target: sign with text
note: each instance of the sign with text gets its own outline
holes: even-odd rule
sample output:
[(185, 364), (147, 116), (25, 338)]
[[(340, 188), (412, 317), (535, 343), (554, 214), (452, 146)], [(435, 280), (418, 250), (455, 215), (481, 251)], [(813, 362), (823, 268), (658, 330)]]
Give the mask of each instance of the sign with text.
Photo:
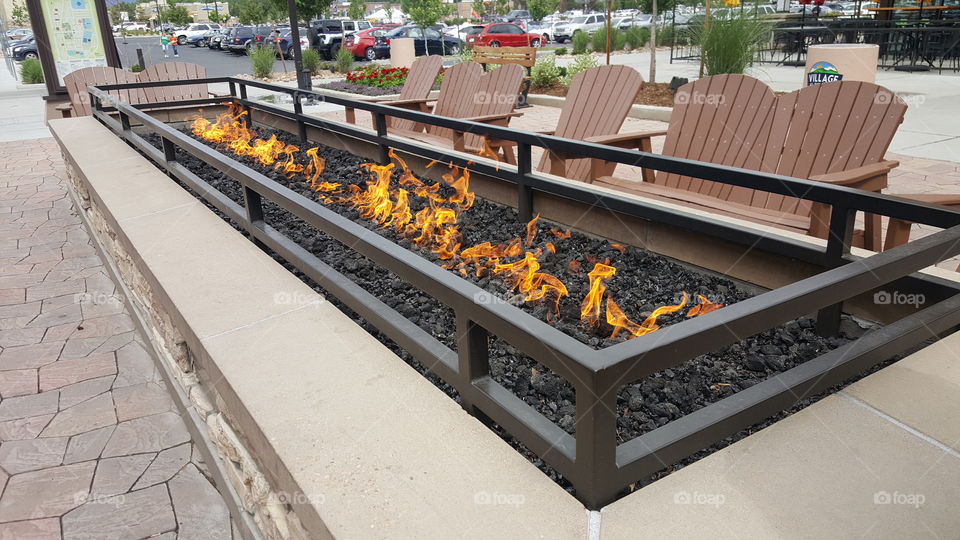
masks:
[(86, 67), (108, 65), (101, 25), (94, 0), (40, 0), (51, 54), (58, 81), (62, 85), (64, 76), (75, 70)]

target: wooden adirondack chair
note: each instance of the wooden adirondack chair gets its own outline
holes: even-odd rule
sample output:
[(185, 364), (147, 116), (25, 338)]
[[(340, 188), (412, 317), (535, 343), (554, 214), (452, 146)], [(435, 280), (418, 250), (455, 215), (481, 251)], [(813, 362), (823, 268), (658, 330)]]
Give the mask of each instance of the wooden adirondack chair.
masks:
[[(76, 70), (64, 76), (64, 83), (67, 89), (70, 103), (56, 106), (64, 118), (75, 116), (86, 116), (91, 115), (91, 106), (87, 87), (93, 85), (136, 83), (138, 79), (135, 73), (112, 67), (88, 67)], [(137, 104), (145, 102), (142, 90), (118, 90), (109, 92), (109, 94), (120, 99), (126, 103)]]
[[(596, 67), (579, 73), (573, 77), (555, 130), (542, 133), (568, 138), (601, 143), (617, 140), (617, 135), (643, 83), (643, 79), (635, 69), (621, 65)], [(591, 172), (591, 159), (545, 152), (538, 166), (538, 170), (580, 181), (589, 181)], [(496, 152), (502, 152), (504, 160), (511, 164), (517, 164), (512, 147), (515, 142), (503, 140), (490, 140), (490, 146)], [(601, 172), (609, 169), (608, 175), (613, 173), (613, 166), (606, 166)], [(644, 148), (649, 151), (650, 139), (646, 139)]]
[[(507, 126), (511, 118), (523, 115), (513, 111), (524, 76), (522, 65), (506, 65), (487, 73), (476, 62), (462, 62), (448, 69), (444, 77), (439, 96), (432, 108), (426, 104), (427, 100), (417, 103), (404, 103), (399, 106), (415, 107), (435, 115)], [(478, 134), (455, 132), (448, 128), (428, 124), (424, 126), (415, 126), (414, 130), (390, 129), (393, 133), (437, 145), (453, 146), (455, 150), (475, 153), (483, 147), (483, 138)], [(386, 102), (393, 105), (397, 102)]]
[[(442, 68), (443, 56), (432, 55), (418, 58), (413, 63), (408, 73), (406, 81), (401, 91), (399, 99), (389, 101), (390, 104), (411, 102), (418, 104), (425, 103)], [(396, 118), (388, 118), (388, 127), (394, 127), (398, 129), (412, 130), (416, 127), (413, 121)], [(355, 109), (351, 107), (346, 107), (345, 114), (347, 122), (356, 124)], [(372, 100), (376, 102), (388, 102), (387, 100)]]
[[(884, 160), (884, 155), (906, 111), (906, 105), (889, 90), (874, 84), (851, 81), (843, 81), (812, 86), (778, 97), (761, 81), (742, 75), (718, 75), (689, 83), (678, 90), (663, 153), (667, 155), (802, 178), (878, 192), (887, 186), (887, 173), (900, 163)], [(661, 172), (644, 171), (644, 182), (633, 182), (615, 178), (603, 170), (609, 163), (594, 159), (593, 177), (596, 184), (636, 194), (707, 209), (714, 212), (799, 231), (822, 238), (828, 235), (829, 206), (780, 195)], [(869, 249), (880, 250), (880, 217), (868, 214), (862, 244)], [(665, 133), (623, 134), (611, 145), (649, 149), (649, 137), (665, 134)]]
[[(163, 62), (151, 66), (139, 73), (137, 78), (139, 82), (148, 82), (178, 80), (202, 79), (207, 77), (206, 70), (203, 66), (184, 62)], [(143, 88), (144, 103), (157, 103), (206, 98), (214, 94), (209, 91), (207, 83), (200, 84), (169, 86), (163, 87)]]
[[(901, 245), (909, 241), (910, 232), (913, 224), (914, 223), (900, 219), (892, 218), (889, 221), (883, 248), (885, 250)], [(956, 194), (893, 194), (894, 196), (928, 204), (932, 204), (946, 206), (956, 210), (960, 210), (960, 195)], [(956, 270), (960, 272), (960, 267)]]

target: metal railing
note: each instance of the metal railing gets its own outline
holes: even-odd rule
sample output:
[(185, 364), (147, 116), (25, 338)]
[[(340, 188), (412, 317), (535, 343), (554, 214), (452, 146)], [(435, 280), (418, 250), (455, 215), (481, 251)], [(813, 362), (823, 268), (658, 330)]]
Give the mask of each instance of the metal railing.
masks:
[[(626, 486), (833, 385), (893, 355), (960, 324), (960, 300), (956, 283), (914, 273), (960, 252), (960, 213), (948, 209), (811, 181), (543, 135), (236, 78), (112, 85), (88, 89), (96, 118), (247, 231), (255, 242), (277, 253), (367, 321), (459, 392), (464, 408), (486, 421), (494, 421), (574, 484), (577, 498), (593, 509), (614, 500)], [(510, 303), (491, 303), (485, 290), (311, 199), (302, 196), (189, 135), (151, 117), (144, 109), (180, 105), (184, 102), (136, 105), (119, 102), (107, 91), (125, 88), (227, 82), (231, 96), (190, 103), (231, 101), (256, 115), (270, 115), (292, 121), (305, 142), (308, 127), (377, 144), (384, 164), (390, 148), (469, 168), (516, 187), (520, 221), (527, 221), (540, 194), (554, 196), (806, 261), (826, 269), (822, 273), (638, 338), (597, 351)], [(620, 445), (616, 436), (618, 388), (633, 381), (817, 310), (819, 332), (837, 332), (841, 302), (896, 280), (904, 286), (935, 291), (937, 303), (850, 343)], [(532, 147), (650, 168), (825, 203), (832, 207), (827, 245), (821, 247), (650, 203), (639, 199), (558, 180), (532, 171)], [(454, 310), (459, 339), (454, 351), (264, 221), (264, 198), (378, 264)], [(503, 339), (568, 381), (576, 391), (576, 435), (568, 434), (489, 376), (489, 337)], [(518, 167), (508, 166), (389, 134), (386, 125), (391, 116), (512, 141), (517, 145)], [(856, 210), (889, 216), (946, 229), (866, 259), (849, 254)], [(302, 114), (302, 100), (309, 98), (372, 112), (376, 131)], [(176, 160), (178, 149), (224, 172), (244, 187), (244, 205), (232, 201)], [(294, 97), (293, 111), (248, 99), (247, 87), (266, 89)], [(137, 131), (153, 133), (162, 139), (162, 150), (148, 143)]]

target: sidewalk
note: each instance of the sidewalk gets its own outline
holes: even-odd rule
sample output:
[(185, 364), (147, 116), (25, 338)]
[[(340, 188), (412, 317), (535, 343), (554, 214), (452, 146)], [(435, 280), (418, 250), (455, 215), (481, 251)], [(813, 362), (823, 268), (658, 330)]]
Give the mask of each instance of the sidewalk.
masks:
[(123, 302), (123, 297), (110, 278), (67, 194), (65, 172), (59, 150), (43, 123), (42, 91), (18, 90), (5, 68), (0, 70), (0, 139), (21, 138), (20, 142), (0, 142), (0, 406), (0, 539), (160, 538), (239, 539), (222, 496), (218, 493), (162, 378)]

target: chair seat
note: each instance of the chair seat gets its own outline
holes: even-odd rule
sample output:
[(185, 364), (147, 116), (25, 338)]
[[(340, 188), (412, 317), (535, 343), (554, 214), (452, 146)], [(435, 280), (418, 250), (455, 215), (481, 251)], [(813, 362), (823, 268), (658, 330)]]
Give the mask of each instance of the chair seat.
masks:
[(603, 187), (642, 196), (679, 204), (753, 222), (805, 233), (810, 229), (810, 216), (781, 212), (728, 201), (702, 194), (655, 184), (631, 181), (609, 176), (599, 178), (591, 184)]

